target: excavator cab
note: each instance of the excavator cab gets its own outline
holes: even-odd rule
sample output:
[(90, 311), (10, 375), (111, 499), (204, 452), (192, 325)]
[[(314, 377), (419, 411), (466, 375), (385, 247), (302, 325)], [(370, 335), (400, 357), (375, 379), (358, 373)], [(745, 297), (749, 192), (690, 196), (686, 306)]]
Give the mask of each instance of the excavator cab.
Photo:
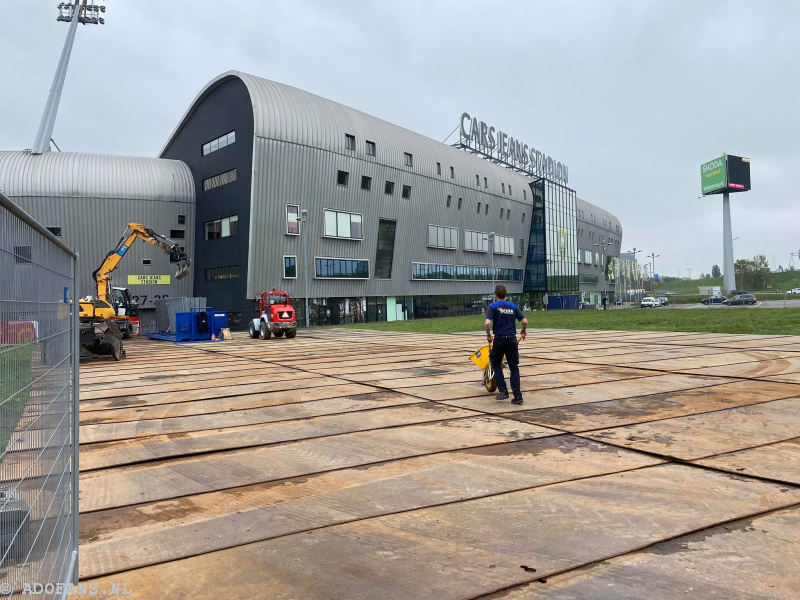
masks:
[(130, 317), (138, 315), (138, 306), (131, 298), (129, 290), (127, 288), (113, 287), (111, 289), (112, 302), (117, 316), (126, 316)]

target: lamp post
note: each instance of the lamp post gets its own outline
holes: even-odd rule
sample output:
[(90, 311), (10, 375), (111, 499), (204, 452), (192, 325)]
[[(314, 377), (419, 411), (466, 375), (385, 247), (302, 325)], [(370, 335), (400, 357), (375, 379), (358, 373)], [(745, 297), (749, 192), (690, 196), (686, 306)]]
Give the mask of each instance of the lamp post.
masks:
[(59, 13), (57, 21), (70, 23), (69, 28), (58, 66), (57, 67), (38, 131), (31, 152), (33, 154), (41, 154), (50, 150), (50, 144), (55, 121), (65, 80), (78, 23), (100, 25), (104, 24), (104, 18), (100, 17), (100, 13), (105, 13), (105, 5), (87, 4), (86, 0), (81, 4), (80, 0), (67, 3), (62, 2), (58, 5)]
[(489, 235), (489, 239), (491, 262), (491, 272), (492, 284), (490, 297), (493, 299), (493, 296), (495, 288), (495, 281), (494, 258), (494, 252), (495, 232), (491, 232)]
[(308, 255), (306, 225), (308, 221), (308, 211), (302, 208), (301, 213), (300, 220), (303, 224), (301, 230), (301, 234), (303, 238), (304, 252), (304, 269), (305, 291), (305, 327), (309, 328), (309, 280)]
[(653, 294), (655, 295), (656, 286), (655, 283), (655, 259), (661, 256), (652, 252), (647, 257), (651, 259), (651, 272), (653, 284)]
[(598, 246), (601, 247), (601, 267), (603, 271), (603, 297), (607, 298), (606, 287), (607, 289), (606, 268), (606, 261), (605, 259), (606, 247), (613, 245), (612, 241), (603, 241), (601, 237), (601, 241), (598, 243), (594, 243), (594, 246)]
[[(633, 261), (634, 275), (633, 279), (636, 280), (637, 262), (637, 254), (643, 251), (634, 247), (629, 253), (633, 253)], [(637, 287), (637, 301), (641, 303), (641, 297), (639, 289)]]

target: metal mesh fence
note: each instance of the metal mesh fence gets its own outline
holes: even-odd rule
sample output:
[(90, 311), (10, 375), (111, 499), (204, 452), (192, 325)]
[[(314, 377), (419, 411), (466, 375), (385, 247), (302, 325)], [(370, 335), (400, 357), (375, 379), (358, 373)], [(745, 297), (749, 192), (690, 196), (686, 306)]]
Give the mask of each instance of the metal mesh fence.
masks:
[(36, 589), (40, 598), (62, 597), (61, 589), (77, 575), (77, 433), (78, 379), (77, 326), (76, 255), (0, 192), (0, 598), (12, 597), (26, 590)]

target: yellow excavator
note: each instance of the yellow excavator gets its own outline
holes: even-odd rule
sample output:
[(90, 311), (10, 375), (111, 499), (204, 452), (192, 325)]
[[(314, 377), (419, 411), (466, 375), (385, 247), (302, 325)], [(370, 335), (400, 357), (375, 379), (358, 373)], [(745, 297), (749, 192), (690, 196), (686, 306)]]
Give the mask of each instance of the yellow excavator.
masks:
[(111, 288), (111, 275), (134, 242), (138, 239), (160, 248), (170, 256), (170, 261), (177, 264), (176, 279), (181, 279), (190, 273), (190, 260), (184, 250), (174, 241), (139, 223), (130, 223), (113, 250), (109, 252), (101, 264), (92, 274), (96, 284), (96, 297), (88, 296), (79, 300), (80, 308), (80, 339), (82, 356), (112, 355), (117, 361), (126, 357), (121, 338), (130, 336), (131, 328), (129, 319), (136, 314), (137, 306), (132, 302), (127, 288)]

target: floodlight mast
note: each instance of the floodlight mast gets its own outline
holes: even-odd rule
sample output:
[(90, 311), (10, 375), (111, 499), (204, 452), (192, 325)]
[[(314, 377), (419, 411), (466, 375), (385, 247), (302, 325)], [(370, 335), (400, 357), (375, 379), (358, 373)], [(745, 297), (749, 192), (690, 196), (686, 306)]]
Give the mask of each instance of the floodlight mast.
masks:
[(50, 91), (34, 144), (31, 150), (32, 154), (41, 154), (50, 150), (50, 143), (63, 87), (78, 23), (100, 25), (104, 24), (104, 20), (99, 13), (105, 13), (105, 5), (87, 4), (87, 0), (77, 0), (73, 3), (61, 3), (56, 7), (60, 10), (57, 21), (70, 23), (69, 29)]

